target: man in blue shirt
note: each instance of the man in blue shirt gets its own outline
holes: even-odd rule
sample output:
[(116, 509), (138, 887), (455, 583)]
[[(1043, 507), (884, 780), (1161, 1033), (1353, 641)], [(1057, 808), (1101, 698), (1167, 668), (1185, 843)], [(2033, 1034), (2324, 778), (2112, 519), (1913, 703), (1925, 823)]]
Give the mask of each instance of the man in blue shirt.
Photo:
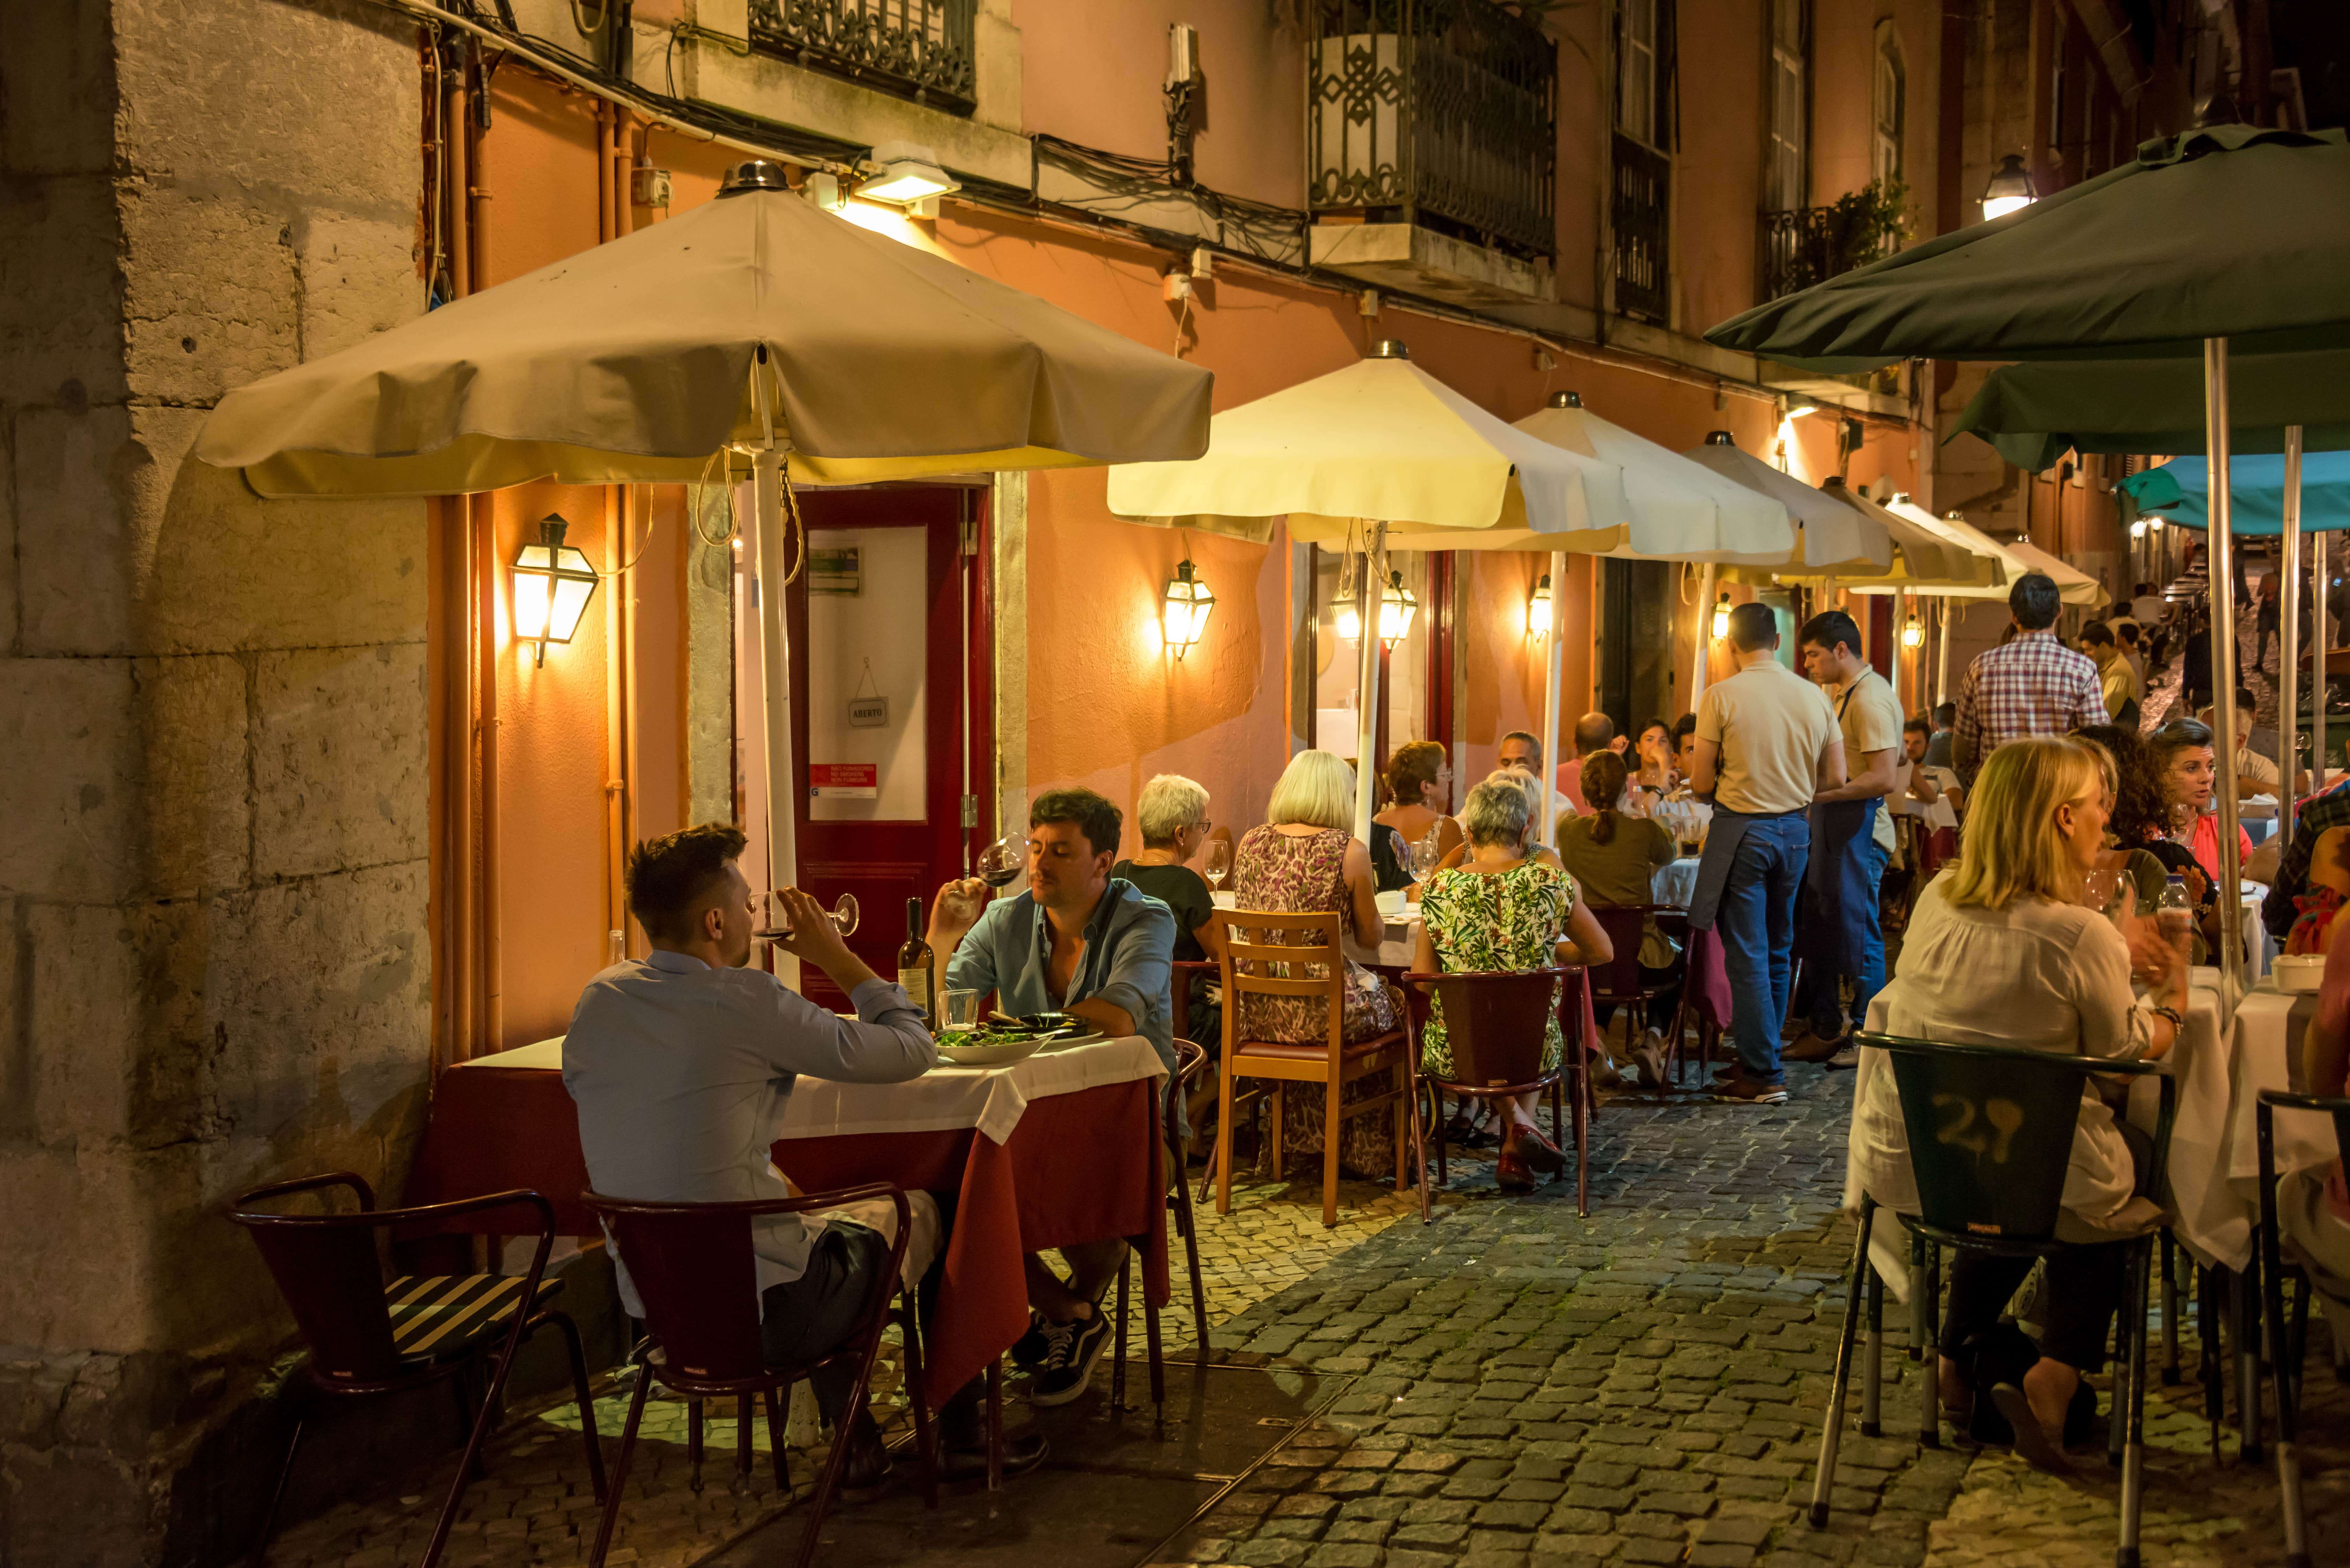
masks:
[[(1142, 1035), (1173, 1072), (1170, 994), (1175, 920), (1166, 905), (1108, 873), (1118, 856), (1123, 819), (1118, 806), (1091, 790), (1075, 788), (1045, 792), (1031, 806), (1026, 893), (989, 904), (986, 884), (969, 877), (945, 886), (935, 901), (927, 940), (946, 961), (943, 990), (999, 993), (999, 1010), (1015, 1016), (1058, 1010), (1086, 1020), (1108, 1036)], [(1037, 1372), (1031, 1397), (1037, 1405), (1063, 1404), (1083, 1393), (1108, 1337), (1109, 1324), (1098, 1304), (1123, 1262), (1127, 1243), (1115, 1237), (1060, 1250), (1072, 1272), (1066, 1282), (1035, 1254), (1026, 1259), (1028, 1296), (1036, 1316), (1014, 1351), (1014, 1361)]]

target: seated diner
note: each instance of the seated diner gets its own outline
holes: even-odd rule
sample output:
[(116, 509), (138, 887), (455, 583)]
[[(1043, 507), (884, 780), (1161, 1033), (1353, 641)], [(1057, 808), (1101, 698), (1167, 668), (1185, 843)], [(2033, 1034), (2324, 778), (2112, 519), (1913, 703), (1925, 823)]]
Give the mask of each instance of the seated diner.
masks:
[[(999, 1011), (1015, 1016), (1058, 1011), (1083, 1019), (1109, 1037), (1141, 1035), (1174, 1072), (1169, 998), (1177, 922), (1166, 905), (1111, 873), (1122, 830), (1122, 815), (1113, 803), (1087, 788), (1067, 788), (1041, 794), (1030, 806), (1026, 891), (991, 902), (985, 883), (968, 877), (946, 884), (934, 901), (927, 940), (943, 963), (943, 992), (997, 992)], [(1110, 1323), (1099, 1304), (1126, 1256), (1126, 1241), (1113, 1236), (1059, 1250), (1070, 1271), (1066, 1280), (1037, 1254), (1025, 1259), (1032, 1327), (1012, 1349), (1014, 1364), (1035, 1373), (1029, 1397), (1039, 1406), (1063, 1404), (1082, 1395), (1108, 1341)]]
[[(2108, 760), (2096, 745), (2068, 737), (2037, 736), (2008, 742), (1981, 768), (1959, 861), (1927, 886), (1911, 915), (1893, 979), (1871, 1002), (1870, 1030), (1944, 1044), (2032, 1048), (2066, 1054), (2138, 1059), (2161, 1058), (2174, 1044), (2187, 1003), (2187, 964), (2147, 919), (2123, 914), (2115, 921), (2081, 902), (2085, 879), (2103, 853), (2112, 792)], [(2074, 1241), (2048, 1259), (2038, 1344), (2016, 1343), (2002, 1318), (2033, 1260), (1960, 1250), (1955, 1255), (1939, 1346), (1939, 1402), (1959, 1429), (1981, 1432), (1976, 1405), (1989, 1399), (2010, 1426), (2016, 1451), (2042, 1469), (2067, 1469), (2064, 1452), (2088, 1440), (2096, 1401), (2082, 1376), (2101, 1368), (2122, 1291), (2126, 1245), (2110, 1238), (2159, 1211), (2141, 1200), (2152, 1141), (2122, 1120), (2097, 1079), (2085, 1078), (2057, 1233)], [(1877, 1202), (1911, 1214), (1919, 1208), (1895, 1075), (1882, 1052), (1865, 1052), (1848, 1137), (1853, 1168)], [(2133, 993), (2134, 975), (2147, 986), (2143, 1001)]]
[[(1593, 809), (1587, 815), (1560, 819), (1558, 853), (1565, 873), (1589, 903), (1604, 906), (1634, 906), (1652, 903), (1653, 874), (1674, 858), (1677, 851), (1672, 836), (1657, 821), (1624, 814), (1619, 804), (1628, 788), (1624, 761), (1613, 752), (1597, 752), (1585, 758), (1581, 778)], [(1663, 1089), (1667, 1082), (1663, 1058), (1665, 1035), (1677, 1004), (1677, 993), (1652, 997), (1633, 1054), (1645, 1088)], [(1650, 916), (1646, 919), (1638, 960), (1646, 983), (1662, 984), (1671, 981), (1679, 953)], [(1595, 1001), (1595, 1018), (1604, 1040), (1614, 1011), (1613, 1002)]]

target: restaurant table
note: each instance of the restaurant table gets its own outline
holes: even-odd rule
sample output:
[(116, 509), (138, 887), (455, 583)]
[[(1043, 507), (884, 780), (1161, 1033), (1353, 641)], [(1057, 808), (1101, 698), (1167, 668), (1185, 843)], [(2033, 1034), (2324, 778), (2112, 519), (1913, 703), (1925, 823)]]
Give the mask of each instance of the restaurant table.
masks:
[[(2317, 1001), (2315, 993), (2288, 993), (2267, 979), (2247, 991), (2229, 1027), (2221, 1028), (2218, 971), (2195, 969), (2189, 1014), (2169, 1061), (2179, 1099), (2168, 1164), (2176, 1233), (2199, 1262), (2241, 1271), (2251, 1263), (2259, 1213), (2257, 1098), (2262, 1089), (2301, 1090), (2301, 1040)], [(2280, 1177), (2333, 1162), (2339, 1154), (2329, 1116), (2281, 1109), (2275, 1113), (2276, 1168)], [(2151, 1129), (2154, 1116), (2154, 1085), (2147, 1080), (2133, 1089), (2130, 1120)]]
[(1123, 1236), (1140, 1244), (1146, 1303), (1154, 1310), (1170, 1300), (1165, 1228), (1164, 1142), (1159, 1131), (1165, 1067), (1147, 1040), (1130, 1036), (1039, 1054), (996, 1069), (941, 1066), (910, 1083), (864, 1085), (802, 1077), (789, 1098), (772, 1150), (775, 1163), (798, 1191), (815, 1191), (877, 1181), (956, 1196), (933, 1322), (925, 1343), (924, 1387), (934, 1407), (1005, 1352), (1029, 1325), (1024, 1255), (1082, 1242)]
[[(895, 1085), (846, 1085), (803, 1076), (796, 1081), (772, 1151), (777, 1167), (803, 1192), (874, 1181), (957, 1195), (925, 1371), (925, 1389), (938, 1401), (983, 1369), (1026, 1329), (1024, 1252), (1117, 1236), (1141, 1240), (1146, 1298), (1154, 1308), (1169, 1300), (1159, 1108), (1165, 1068), (1146, 1041), (1130, 1037), (1045, 1054), (993, 1070), (941, 1065), (920, 1079)], [(577, 1197), (588, 1185), (574, 1105), (561, 1080), (561, 1037), (456, 1064), (437, 1078), (427, 1129), (402, 1201), (420, 1205), (520, 1187), (540, 1191), (556, 1208), (558, 1235), (600, 1237), (599, 1226)], [(503, 1210), (466, 1218), (457, 1228), (504, 1235), (516, 1221)]]
[(1700, 860), (1697, 857), (1680, 857), (1656, 869), (1652, 876), (1652, 902), (1685, 909), (1690, 905), (1695, 889)]

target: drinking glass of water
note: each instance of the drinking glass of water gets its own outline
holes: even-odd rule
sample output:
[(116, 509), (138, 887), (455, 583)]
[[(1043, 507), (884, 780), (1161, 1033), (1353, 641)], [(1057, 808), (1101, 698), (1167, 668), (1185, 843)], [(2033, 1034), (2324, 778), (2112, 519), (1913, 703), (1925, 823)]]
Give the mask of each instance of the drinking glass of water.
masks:
[(1205, 846), (1203, 854), (1203, 874), (1212, 888), (1221, 890), (1230, 872), (1232, 864), (1232, 846), (1228, 840), (1215, 838)]

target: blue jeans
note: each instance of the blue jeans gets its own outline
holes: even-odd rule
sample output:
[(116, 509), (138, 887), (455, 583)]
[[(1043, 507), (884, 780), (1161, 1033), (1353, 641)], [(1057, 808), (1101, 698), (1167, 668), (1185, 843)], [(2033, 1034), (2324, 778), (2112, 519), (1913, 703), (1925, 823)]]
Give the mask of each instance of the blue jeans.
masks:
[(1792, 958), (1794, 914), (1809, 853), (1809, 824), (1802, 815), (1752, 819), (1738, 845), (1721, 893), (1716, 922), (1732, 993), (1731, 1036), (1744, 1075), (1763, 1084), (1779, 1085), (1784, 1076), (1779, 1057), (1779, 1032), (1786, 1012)]
[[(1866, 898), (1846, 913), (1859, 923), (1863, 939), (1862, 969), (1856, 976), (1849, 1019), (1856, 1028), (1865, 1022), (1867, 1007), (1885, 981), (1885, 959), (1877, 897), (1888, 857), (1883, 847), (1871, 839), (1851, 845), (1846, 852), (1854, 857), (1856, 878), (1866, 890)], [(1813, 1033), (1822, 1039), (1834, 1039), (1844, 1031), (1846, 1022), (1838, 997), (1839, 974), (1824, 971), (1814, 974), (1807, 967), (1806, 976), (1810, 990), (1810, 1016)]]

